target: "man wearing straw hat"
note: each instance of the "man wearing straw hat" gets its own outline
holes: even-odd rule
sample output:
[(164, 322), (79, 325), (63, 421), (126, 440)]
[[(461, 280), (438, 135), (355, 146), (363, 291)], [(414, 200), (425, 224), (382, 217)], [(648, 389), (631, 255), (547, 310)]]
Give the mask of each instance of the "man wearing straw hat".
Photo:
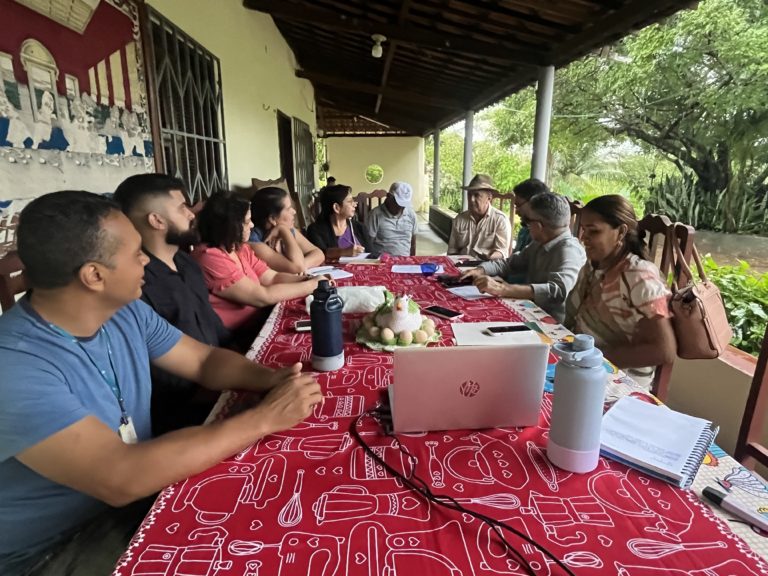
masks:
[(468, 186), (463, 187), (467, 192), (469, 209), (459, 214), (454, 220), (448, 246), (448, 255), (466, 255), (483, 260), (506, 258), (509, 254), (511, 235), (511, 228), (508, 216), (490, 204), (495, 190), (493, 182), (489, 175), (478, 174), (473, 177)]

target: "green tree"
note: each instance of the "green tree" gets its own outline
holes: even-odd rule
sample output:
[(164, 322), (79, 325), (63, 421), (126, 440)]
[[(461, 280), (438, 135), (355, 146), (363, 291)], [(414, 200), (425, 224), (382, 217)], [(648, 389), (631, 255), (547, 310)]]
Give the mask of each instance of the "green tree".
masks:
[[(473, 141), (473, 171), (490, 175), (499, 191), (509, 191), (519, 182), (527, 178), (530, 172), (530, 160), (527, 154), (522, 154), (511, 147), (505, 146), (493, 138), (485, 138)], [(463, 181), (463, 155), (464, 145), (463, 134), (451, 129), (442, 131), (440, 141), (440, 205), (457, 212), (461, 210), (462, 195), (461, 188)], [(430, 186), (433, 172), (433, 139), (429, 138), (426, 144), (426, 157)], [(478, 117), (478, 124), (482, 123), (488, 114), (482, 112)]]
[[(768, 4), (760, 0), (702, 0), (696, 9), (681, 12), (661, 24), (653, 25), (603, 51), (557, 71), (550, 162), (555, 174), (588, 174), (590, 160), (608, 142), (627, 138), (648, 152), (658, 152), (675, 164), (682, 176), (693, 175), (702, 224), (718, 222), (721, 228), (730, 232), (747, 224), (768, 230), (765, 207), (768, 188), (768, 102), (765, 96), (768, 83)], [(493, 114), (493, 124), (497, 137), (506, 145), (531, 141), (535, 101), (529, 89), (507, 99)]]

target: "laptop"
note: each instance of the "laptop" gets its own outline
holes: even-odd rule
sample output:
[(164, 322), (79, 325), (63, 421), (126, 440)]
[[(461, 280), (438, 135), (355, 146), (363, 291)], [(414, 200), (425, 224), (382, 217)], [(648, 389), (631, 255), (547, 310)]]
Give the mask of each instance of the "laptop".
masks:
[(536, 425), (539, 417), (550, 347), (542, 342), (494, 346), (475, 346), (420, 348), (397, 348), (394, 353), (393, 383), (388, 387), (394, 432), (417, 432), (437, 430), (476, 429), (499, 427), (520, 427)]

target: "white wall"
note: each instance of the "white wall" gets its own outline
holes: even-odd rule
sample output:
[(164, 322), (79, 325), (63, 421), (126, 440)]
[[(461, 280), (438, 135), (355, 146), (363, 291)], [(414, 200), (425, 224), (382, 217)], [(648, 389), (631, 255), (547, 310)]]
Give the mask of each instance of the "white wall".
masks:
[[(414, 189), (414, 208), (418, 211), (427, 209), (427, 181), (425, 172), (424, 139), (420, 137), (329, 137), (327, 141), (327, 158), (330, 165), (329, 175), (334, 176), (338, 182), (351, 186), (354, 193), (365, 192), (380, 188), (388, 189), (391, 183), (398, 180), (408, 182)], [(384, 175), (381, 183), (374, 185), (368, 183), (365, 179), (365, 170), (371, 164), (379, 164), (383, 169)]]
[(280, 174), (276, 113), (278, 109), (309, 124), (312, 134), (316, 132), (314, 92), (311, 82), (295, 77), (296, 62), (292, 52), (278, 30), (270, 16), (244, 8), (241, 0), (148, 0), (149, 4), (220, 59), (221, 64), (228, 167), (230, 185), (249, 186), (252, 177), (267, 179), (277, 178)]

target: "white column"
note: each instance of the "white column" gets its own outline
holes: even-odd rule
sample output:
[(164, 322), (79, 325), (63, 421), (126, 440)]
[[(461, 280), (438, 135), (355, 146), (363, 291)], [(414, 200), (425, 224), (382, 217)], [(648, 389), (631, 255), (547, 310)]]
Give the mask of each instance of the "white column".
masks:
[[(474, 111), (470, 110), (466, 112), (465, 121), (464, 151), (463, 168), (463, 185), (467, 186), (472, 178), (473, 174), (473, 158), (472, 154), (473, 142), (473, 125)], [(468, 206), (466, 190), (462, 190), (462, 210), (466, 210)]]
[(435, 129), (433, 136), (433, 144), (434, 148), (433, 153), (433, 180), (432, 201), (433, 205), (439, 205), (440, 187), (439, 188), (440, 180), (440, 129)]
[(536, 94), (536, 111), (532, 160), (531, 176), (546, 183), (547, 173), (548, 144), (550, 131), (554, 82), (554, 65), (539, 68), (538, 84)]

